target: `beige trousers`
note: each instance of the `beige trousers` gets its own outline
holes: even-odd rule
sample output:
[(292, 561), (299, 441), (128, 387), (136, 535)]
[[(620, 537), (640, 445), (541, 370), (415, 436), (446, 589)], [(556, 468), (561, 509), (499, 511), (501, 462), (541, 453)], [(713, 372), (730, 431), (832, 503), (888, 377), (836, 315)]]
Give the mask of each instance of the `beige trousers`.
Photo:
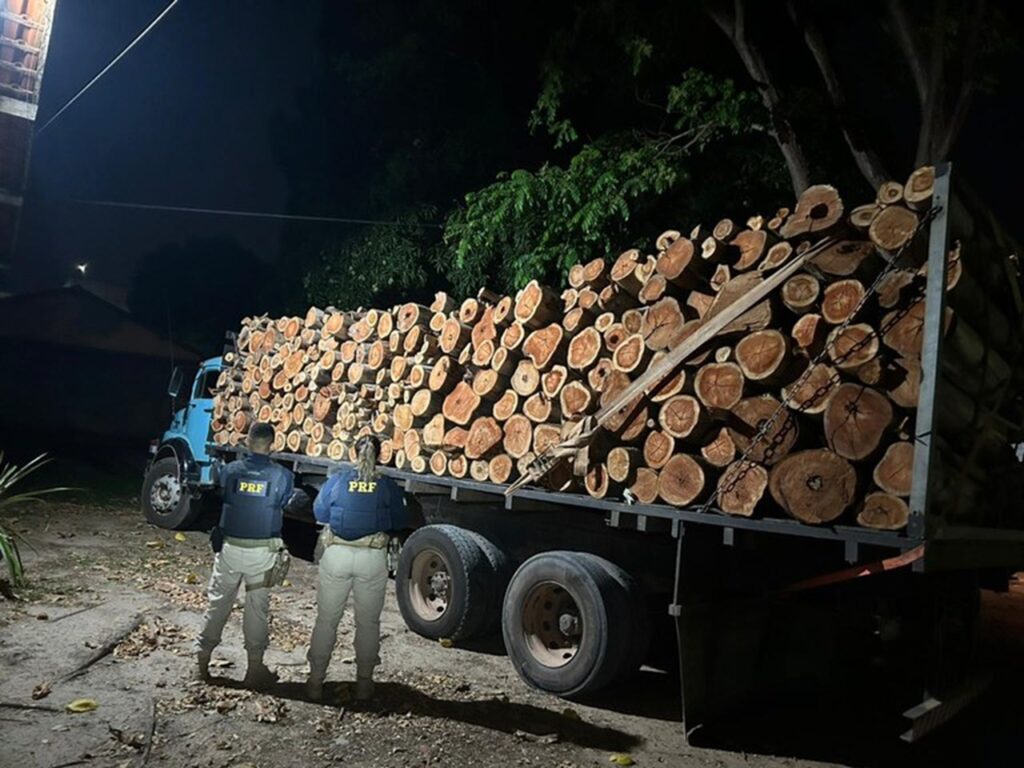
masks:
[(216, 555), (208, 588), (209, 605), (204, 618), (204, 625), (198, 640), (198, 646), (201, 651), (212, 651), (221, 641), (222, 633), (234, 603), (239, 588), (244, 579), (246, 585), (243, 624), (244, 646), (250, 656), (261, 656), (268, 646), (268, 616), (270, 589), (262, 586), (264, 575), (275, 563), (276, 553), (266, 548), (247, 548), (225, 543), (221, 551)]
[(317, 592), (317, 616), (307, 657), (310, 664), (310, 679), (323, 680), (337, 640), (337, 629), (350, 593), (354, 598), (355, 638), (354, 642), (358, 678), (371, 679), (374, 667), (379, 664), (380, 622), (388, 577), (386, 549), (355, 547), (343, 544), (334, 544), (326, 548), (319, 564), (319, 578)]

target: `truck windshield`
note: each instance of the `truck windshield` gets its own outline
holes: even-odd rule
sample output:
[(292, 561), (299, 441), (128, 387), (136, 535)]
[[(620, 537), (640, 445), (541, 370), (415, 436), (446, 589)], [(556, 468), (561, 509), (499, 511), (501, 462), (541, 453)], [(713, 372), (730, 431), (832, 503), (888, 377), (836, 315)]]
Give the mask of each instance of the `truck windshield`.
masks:
[(207, 369), (199, 374), (196, 379), (193, 395), (194, 399), (211, 399), (214, 395), (214, 390), (219, 373), (219, 371), (214, 369)]

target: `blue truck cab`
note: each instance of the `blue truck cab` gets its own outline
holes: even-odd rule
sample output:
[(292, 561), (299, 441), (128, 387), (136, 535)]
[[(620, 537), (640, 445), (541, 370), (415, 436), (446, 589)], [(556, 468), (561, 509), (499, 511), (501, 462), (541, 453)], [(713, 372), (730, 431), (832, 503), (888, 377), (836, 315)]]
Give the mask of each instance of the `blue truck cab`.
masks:
[[(160, 439), (151, 445), (152, 458), (147, 468), (140, 497), (142, 510), (149, 521), (163, 528), (180, 528), (189, 525), (199, 513), (201, 496), (214, 488), (212, 469), (215, 459), (208, 450), (213, 407), (213, 391), (223, 365), (222, 357), (214, 357), (202, 362), (191, 384), (185, 406), (175, 411), (169, 426)], [(180, 393), (184, 378), (181, 369), (176, 368), (172, 375), (167, 392), (175, 401)]]

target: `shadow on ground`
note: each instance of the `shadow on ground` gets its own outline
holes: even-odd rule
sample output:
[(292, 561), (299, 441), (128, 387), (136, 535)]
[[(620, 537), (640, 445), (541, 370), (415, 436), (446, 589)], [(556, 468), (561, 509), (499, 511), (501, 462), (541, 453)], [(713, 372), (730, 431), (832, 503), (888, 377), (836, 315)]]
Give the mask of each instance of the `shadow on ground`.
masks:
[[(375, 700), (366, 703), (356, 702), (351, 697), (351, 683), (329, 683), (325, 685), (323, 702), (326, 707), (353, 709), (377, 713), (381, 715), (410, 713), (417, 716), (454, 721), (511, 734), (520, 733), (539, 739), (556, 734), (560, 742), (568, 742), (587, 748), (609, 751), (625, 751), (641, 746), (642, 739), (619, 730), (586, 723), (575, 716), (526, 704), (497, 699), (462, 701), (435, 698), (403, 683), (383, 682), (377, 684)], [(268, 687), (264, 692), (279, 698), (308, 702), (303, 683), (289, 682)], [(244, 687), (240, 681), (216, 677), (211, 684), (236, 689)]]

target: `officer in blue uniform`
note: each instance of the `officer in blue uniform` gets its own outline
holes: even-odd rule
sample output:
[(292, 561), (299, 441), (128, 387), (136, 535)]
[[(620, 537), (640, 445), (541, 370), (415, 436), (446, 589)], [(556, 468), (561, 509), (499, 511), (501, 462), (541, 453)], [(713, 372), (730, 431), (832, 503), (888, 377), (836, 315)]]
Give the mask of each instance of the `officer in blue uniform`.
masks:
[(292, 473), (269, 458), (274, 436), (272, 425), (257, 422), (251, 428), (246, 441), (250, 454), (227, 465), (220, 473), (219, 480), (223, 495), (223, 508), (219, 526), (220, 542), (215, 542), (216, 555), (208, 590), (209, 605), (198, 641), (198, 662), (200, 679), (209, 679), (209, 663), (213, 649), (218, 645), (240, 585), (244, 581), (246, 587), (243, 620), (243, 632), (248, 661), (245, 684), (256, 687), (276, 681), (276, 675), (267, 668), (263, 659), (268, 643), (268, 611), (271, 586), (275, 579), (275, 571), (288, 559), (281, 537), (283, 509), (293, 493), (294, 481)]
[(350, 593), (353, 597), (356, 630), (354, 639), (357, 673), (355, 697), (363, 701), (373, 696), (373, 670), (379, 662), (380, 630), (379, 625), (387, 581), (387, 548), (391, 532), (407, 528), (409, 524), (402, 491), (393, 480), (380, 474), (377, 468), (378, 441), (372, 436), (364, 436), (357, 444), (358, 461), (356, 469), (347, 469), (329, 478), (314, 501), (314, 513), (318, 522), (326, 525), (321, 535), (317, 597), (318, 611), (308, 654), (310, 672), (306, 692), (313, 701), (321, 699), (324, 678), (337, 639), (337, 628)]

